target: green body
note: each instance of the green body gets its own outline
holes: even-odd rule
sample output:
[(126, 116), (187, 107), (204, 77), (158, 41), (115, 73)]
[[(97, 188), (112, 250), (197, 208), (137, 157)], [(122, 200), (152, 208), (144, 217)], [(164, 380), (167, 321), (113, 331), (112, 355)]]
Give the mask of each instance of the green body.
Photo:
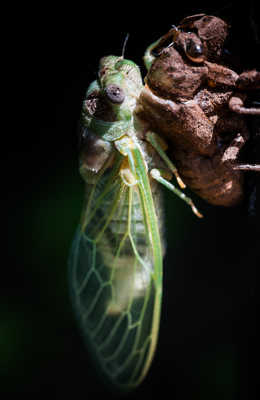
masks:
[[(154, 354), (157, 340), (160, 316), (162, 289), (162, 262), (163, 256), (161, 232), (162, 221), (160, 197), (156, 181), (150, 178), (149, 171), (154, 165), (156, 157), (151, 152), (151, 146), (144, 141), (145, 132), (141, 122), (135, 117), (136, 102), (142, 89), (142, 81), (138, 67), (133, 63), (120, 57), (108, 56), (100, 61), (99, 79), (89, 86), (86, 98), (97, 97), (104, 103), (104, 110), (100, 112), (101, 117), (91, 113), (88, 107), (83, 106), (82, 119), (82, 127), (87, 145), (81, 150), (80, 171), (86, 183), (86, 198), (80, 225), (75, 235), (70, 258), (70, 277), (71, 293), (76, 313), (78, 317), (86, 343), (104, 379), (118, 389), (129, 391), (142, 381), (147, 372)], [(111, 102), (106, 96), (106, 88), (112, 84), (120, 87), (124, 93), (124, 101), (119, 104)]]

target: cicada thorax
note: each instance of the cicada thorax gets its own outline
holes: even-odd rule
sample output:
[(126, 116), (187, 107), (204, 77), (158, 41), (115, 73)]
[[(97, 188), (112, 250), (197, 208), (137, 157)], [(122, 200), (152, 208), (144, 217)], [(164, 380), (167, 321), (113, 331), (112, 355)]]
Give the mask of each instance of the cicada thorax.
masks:
[[(97, 366), (105, 380), (117, 388), (128, 390), (138, 385), (146, 374), (155, 350), (160, 316), (162, 255), (160, 241), (160, 230), (162, 225), (160, 197), (157, 193), (156, 184), (150, 185), (148, 176), (146, 147), (141, 144), (134, 120), (134, 109), (136, 97), (140, 90), (140, 81), (135, 82), (140, 74), (137, 66), (134, 71), (131, 62), (121, 63), (121, 58), (101, 59), (100, 81), (92, 84), (88, 90), (86, 100), (83, 107), (81, 135), (80, 172), (86, 184), (86, 196), (79, 229), (76, 234), (71, 253), (70, 266), (71, 291), (74, 304), (88, 348), (92, 353)], [(115, 86), (112, 94), (105, 89), (116, 81), (106, 80), (113, 70), (116, 61), (121, 72), (131, 78), (122, 81), (121, 86), (124, 90), (124, 106), (113, 98), (118, 95)]]

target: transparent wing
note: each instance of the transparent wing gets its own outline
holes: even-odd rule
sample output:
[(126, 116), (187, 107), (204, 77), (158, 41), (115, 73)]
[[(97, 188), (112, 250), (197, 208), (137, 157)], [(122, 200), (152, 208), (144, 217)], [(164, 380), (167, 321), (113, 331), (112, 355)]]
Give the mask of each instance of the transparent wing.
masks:
[(110, 170), (94, 185), (89, 186), (87, 201), (83, 215), (82, 223), (76, 233), (70, 257), (70, 278), (72, 298), (87, 344), (104, 376), (109, 381), (121, 388), (127, 390), (139, 384), (144, 377), (151, 361), (156, 344), (159, 322), (161, 295), (161, 289), (154, 278), (154, 265), (150, 234), (141, 196), (137, 186), (129, 187), (123, 183), (114, 170)]

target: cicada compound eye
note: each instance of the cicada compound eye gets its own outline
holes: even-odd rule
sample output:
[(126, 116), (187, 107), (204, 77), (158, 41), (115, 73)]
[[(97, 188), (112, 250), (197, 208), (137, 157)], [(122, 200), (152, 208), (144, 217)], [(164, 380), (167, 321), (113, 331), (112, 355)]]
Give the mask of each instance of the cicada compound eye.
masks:
[(125, 98), (125, 94), (122, 88), (119, 86), (115, 84), (109, 84), (105, 89), (105, 94), (109, 101), (113, 103), (114, 104), (122, 104)]
[(204, 61), (203, 47), (202, 43), (197, 43), (193, 40), (191, 39), (189, 39), (186, 41), (185, 52), (188, 58), (192, 61), (196, 63), (199, 63)]

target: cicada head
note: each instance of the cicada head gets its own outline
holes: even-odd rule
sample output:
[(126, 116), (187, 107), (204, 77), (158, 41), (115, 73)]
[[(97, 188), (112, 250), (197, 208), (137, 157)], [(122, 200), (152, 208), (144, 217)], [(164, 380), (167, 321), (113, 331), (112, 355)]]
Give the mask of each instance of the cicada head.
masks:
[(105, 56), (100, 60), (98, 76), (102, 92), (103, 92), (107, 99), (112, 105), (114, 108), (118, 108), (122, 105), (128, 103), (128, 107), (130, 106), (131, 100), (138, 96), (142, 88), (142, 79), (140, 71), (137, 65), (133, 62), (122, 57), (112, 56)]
[(222, 56), (225, 41), (228, 35), (228, 31), (229, 27), (227, 23), (223, 20), (217, 17), (203, 14), (199, 14), (184, 18), (180, 23), (180, 28), (185, 32), (194, 32), (203, 45), (204, 53), (205, 58), (209, 61), (213, 62), (217, 62)]

